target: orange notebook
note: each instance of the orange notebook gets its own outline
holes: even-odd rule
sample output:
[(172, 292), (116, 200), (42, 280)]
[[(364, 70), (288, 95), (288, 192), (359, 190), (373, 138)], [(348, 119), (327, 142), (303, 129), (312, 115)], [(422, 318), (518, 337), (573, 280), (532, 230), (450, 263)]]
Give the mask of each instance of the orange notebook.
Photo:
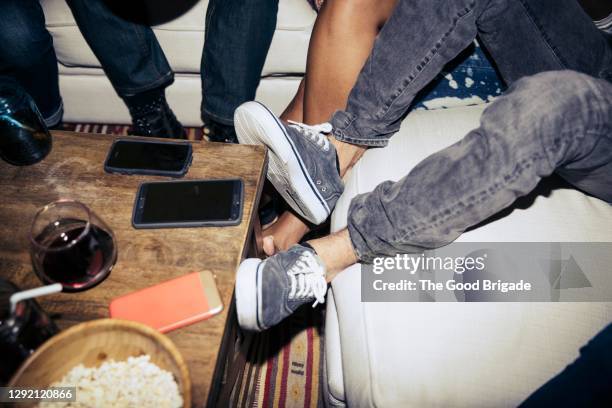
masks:
[(192, 273), (116, 298), (110, 302), (110, 317), (141, 322), (159, 330), (163, 333), (209, 318), (220, 312), (223, 308), (220, 296), (215, 283), (214, 277), (210, 271)]

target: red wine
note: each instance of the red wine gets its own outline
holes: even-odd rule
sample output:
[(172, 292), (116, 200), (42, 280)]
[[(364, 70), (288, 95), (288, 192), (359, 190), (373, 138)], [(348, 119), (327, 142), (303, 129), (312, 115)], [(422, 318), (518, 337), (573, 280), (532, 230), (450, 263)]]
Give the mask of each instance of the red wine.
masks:
[[(38, 265), (42, 274), (41, 279), (48, 283), (60, 282), (64, 286), (64, 290), (71, 291), (84, 290), (102, 281), (109, 273), (116, 259), (111, 259), (115, 254), (112, 236), (104, 230), (96, 226), (90, 224), (89, 231), (85, 236), (81, 237), (86, 227), (86, 222), (81, 220), (63, 219), (58, 224), (54, 223), (43, 230), (36, 240), (48, 249), (39, 254)], [(68, 248), (62, 249), (75, 239), (78, 241)]]

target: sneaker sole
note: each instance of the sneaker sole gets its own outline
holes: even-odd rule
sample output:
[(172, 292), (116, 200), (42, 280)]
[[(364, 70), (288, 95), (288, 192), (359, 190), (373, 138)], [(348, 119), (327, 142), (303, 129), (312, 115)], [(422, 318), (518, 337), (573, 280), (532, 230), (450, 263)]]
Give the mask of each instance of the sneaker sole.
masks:
[(246, 330), (255, 331), (261, 331), (265, 328), (260, 324), (261, 308), (261, 280), (260, 271), (261, 259), (247, 259), (240, 264), (236, 277), (235, 290), (236, 308), (238, 320), (240, 327)]
[(237, 136), (241, 144), (249, 144), (264, 145), (269, 148), (269, 160), (267, 177), (286, 201), (298, 214), (317, 225), (323, 223), (328, 217), (330, 213), (329, 207), (319, 192), (307, 171), (292, 141), (276, 117), (263, 105), (257, 102), (249, 102), (242, 105), (236, 110), (234, 119)]

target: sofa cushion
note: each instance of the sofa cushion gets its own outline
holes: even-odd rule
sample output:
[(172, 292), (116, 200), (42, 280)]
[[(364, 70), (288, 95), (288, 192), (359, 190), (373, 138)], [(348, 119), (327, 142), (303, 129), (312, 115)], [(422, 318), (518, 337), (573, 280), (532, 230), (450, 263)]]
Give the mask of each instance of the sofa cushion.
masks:
[[(335, 395), (344, 395), (349, 406), (483, 407), (492, 406), (516, 406), (532, 392), (576, 358), (580, 347), (612, 320), (612, 303), (361, 303), (360, 278), (361, 268), (357, 265), (343, 272), (331, 283), (333, 307), (328, 307), (327, 321), (338, 325), (342, 365), (343, 390), (336, 389)], [(346, 188), (332, 217), (332, 230), (345, 227), (347, 209), (351, 198), (357, 194), (370, 191), (383, 180), (398, 180), (426, 156), (458, 140), (477, 125), (484, 106), (412, 112), (386, 148), (369, 150), (346, 178)], [(535, 197), (531, 203), (504, 212), (502, 217), (465, 233), (459, 240), (477, 242), (500, 242), (612, 241), (612, 206), (569, 188), (562, 188)]]
[(337, 320), (341, 343), (344, 389), (335, 391), (334, 395), (346, 395), (346, 405), (353, 407), (369, 406), (384, 407), (514, 407), (578, 356), (578, 349), (612, 320), (612, 306), (602, 303), (361, 303), (360, 298), (360, 268), (356, 267), (342, 273), (333, 283), (334, 303), (338, 313), (325, 318)]
[[(304, 73), (309, 38), (316, 15), (305, 0), (284, 0), (279, 2), (277, 28), (264, 69), (264, 74)], [(204, 22), (208, 0), (201, 0), (182, 16), (154, 28), (155, 33), (166, 54), (168, 60), (175, 72), (186, 73), (198, 73), (200, 68), (201, 52), (204, 41)], [(100, 67), (99, 63), (80, 33), (65, 0), (41, 0), (45, 14), (47, 27), (53, 36), (55, 48), (59, 61), (63, 64), (69, 66)]]
[(325, 365), (323, 368), (325, 383), (323, 386), (326, 392), (326, 400), (327, 406), (334, 407), (341, 407), (345, 406), (344, 383), (342, 364), (342, 355), (339, 324), (333, 296), (333, 291), (329, 290), (326, 298), (327, 308), (325, 327)]
[[(103, 71), (98, 68), (71, 68), (61, 67), (60, 86), (65, 108), (64, 117), (64, 122), (118, 124), (122, 123), (131, 124), (131, 118), (125, 105), (115, 92)], [(174, 82), (167, 90), (167, 97), (170, 105), (183, 125), (196, 127), (202, 124), (200, 117), (201, 87), (200, 76), (196, 74), (177, 74)], [(275, 113), (280, 114), (288, 104), (298, 87), (301, 77), (269, 77), (262, 80), (258, 88), (256, 98), (271, 108)]]

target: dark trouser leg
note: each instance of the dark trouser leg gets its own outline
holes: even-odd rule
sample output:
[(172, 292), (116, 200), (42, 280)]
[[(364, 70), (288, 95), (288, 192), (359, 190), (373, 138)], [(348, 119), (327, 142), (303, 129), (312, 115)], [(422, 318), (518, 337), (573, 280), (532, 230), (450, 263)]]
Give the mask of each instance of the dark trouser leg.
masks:
[(45, 18), (38, 0), (1, 0), (0, 8), (0, 75), (10, 77), (17, 81), (32, 96), (48, 126), (54, 126), (60, 122), (62, 114), (62, 103), (59, 91), (57, 61), (51, 36), (45, 27)]
[(167, 87), (173, 80), (173, 74), (162, 50), (151, 28), (147, 26), (128, 21), (114, 14), (105, 4), (103, 0), (66, 0), (69, 5), (83, 35), (99, 61), (118, 94), (123, 98), (154, 89)]
[(370, 56), (366, 62), (349, 97), (346, 110), (337, 112), (332, 119), (335, 137), (342, 141), (367, 146), (385, 146), (392, 134), (396, 132), (416, 93), (429, 83), (445, 64), (467, 46), (478, 33), (489, 48), (506, 82), (511, 83), (521, 77), (548, 70), (571, 69), (597, 77), (611, 78), (612, 48), (604, 35), (598, 31), (574, 0), (469, 0), (448, 2), (440, 0), (421, 2), (410, 0), (400, 0), (393, 14), (381, 31)]
[(202, 107), (202, 115), (205, 122), (208, 118), (226, 125), (233, 125), (233, 113), (240, 104), (254, 99), (256, 90), (259, 84), (261, 73), (276, 25), (278, 0), (211, 0), (207, 9), (205, 43), (201, 66), (203, 94)]
[(498, 5), (492, 5), (482, 13), (478, 21), (479, 38), (493, 57), (504, 80), (509, 84), (523, 77), (545, 71), (566, 69), (584, 73), (594, 77), (612, 81), (612, 44), (595, 25), (576, 0), (505, 0)]
[(124, 100), (132, 116), (133, 128), (131, 133), (136, 135), (175, 138), (186, 138), (185, 132), (166, 102), (164, 89), (173, 82), (173, 73), (153, 32), (149, 26), (127, 20), (115, 14), (109, 9), (104, 0), (67, 0), (81, 31), (117, 92)]
[(374, 257), (419, 251), (442, 246), (453, 241), (468, 228), (484, 220), (511, 204), (517, 198), (530, 192), (542, 178), (556, 172), (578, 188), (612, 203), (612, 83), (571, 71), (552, 71), (521, 79), (511, 86), (508, 92), (490, 105), (482, 115), (480, 127), (467, 134), (461, 141), (426, 158), (399, 182), (385, 182), (376, 187), (374, 191), (354, 198), (349, 209), (348, 227), (351, 239), (361, 261), (370, 262)]
[(612, 405), (612, 348), (612, 323), (604, 329), (580, 350), (580, 356), (560, 373), (532, 394), (520, 407), (526, 408), (535, 407), (603, 407)]

